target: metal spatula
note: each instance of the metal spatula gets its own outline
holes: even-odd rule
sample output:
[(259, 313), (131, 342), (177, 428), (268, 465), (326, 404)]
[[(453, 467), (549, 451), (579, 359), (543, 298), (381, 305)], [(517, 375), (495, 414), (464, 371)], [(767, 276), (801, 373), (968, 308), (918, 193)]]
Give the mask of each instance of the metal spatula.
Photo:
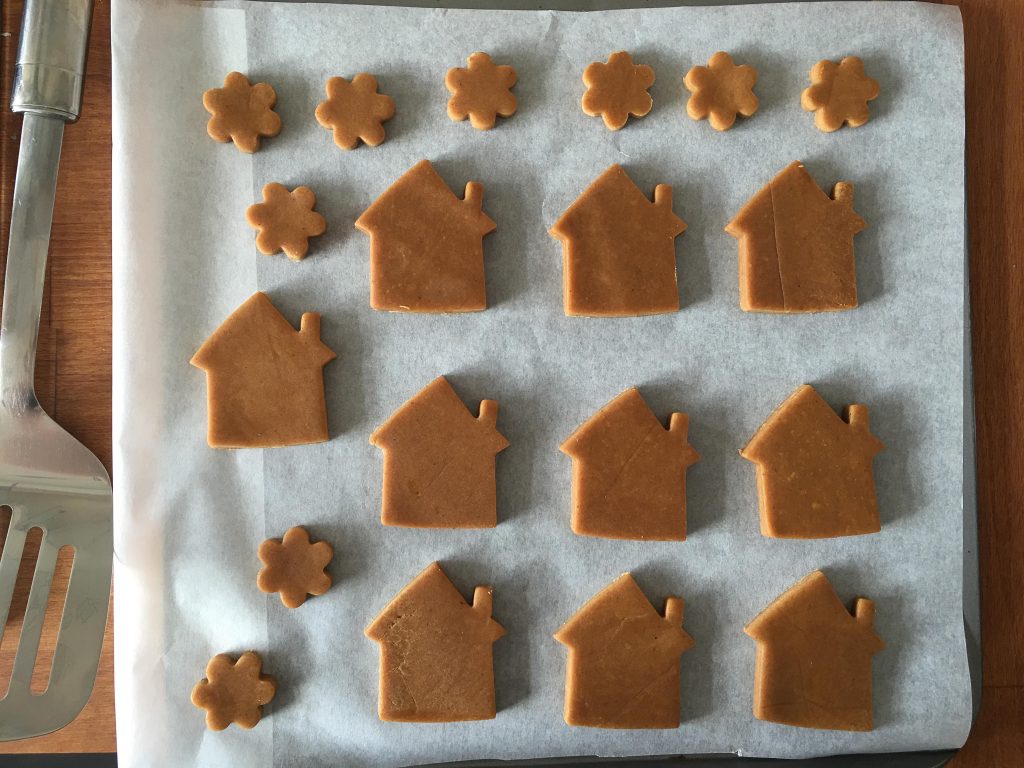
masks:
[[(87, 702), (94, 683), (106, 621), (112, 564), (112, 493), (107, 473), (98, 458), (59, 426), (39, 407), (33, 385), (38, 329), (63, 127), (78, 116), (92, 0), (26, 0), (11, 108), (24, 114), (16, 177), (0, 331), (0, 504), (11, 507), (11, 521), (0, 561), (0, 632), (6, 623), (27, 531), (38, 526), (43, 534), (7, 695), (0, 702), (0, 740), (10, 740), (52, 732), (70, 722)], [(47, 689), (38, 695), (30, 687), (58, 551), (67, 544), (75, 551)]]

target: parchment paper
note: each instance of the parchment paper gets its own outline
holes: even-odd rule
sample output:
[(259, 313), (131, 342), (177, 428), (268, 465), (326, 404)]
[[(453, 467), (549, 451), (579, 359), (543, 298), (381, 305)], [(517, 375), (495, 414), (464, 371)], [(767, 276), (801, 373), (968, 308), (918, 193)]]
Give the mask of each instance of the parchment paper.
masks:
[[(778, 756), (956, 747), (967, 737), (971, 709), (961, 610), (964, 234), (962, 29), (957, 9), (914, 3), (838, 3), (573, 13), (456, 11), (292, 4), (198, 4), (119, 0), (113, 2), (117, 727), (122, 766), (388, 766), (456, 759), (723, 752)], [(215, 451), (205, 445), (205, 380), (187, 360), (227, 314), (256, 289), (266, 291), (293, 322), (307, 309), (323, 313), (323, 338), (340, 356), (325, 370), (332, 439), (326, 444), (274, 450)], [(813, 568), (823, 568), (845, 602), (861, 594), (877, 601), (877, 630), (888, 646), (874, 662), (876, 730), (859, 734), (798, 729), (756, 721), (751, 714), (755, 645), (741, 629), (765, 605)], [(874, 462), (884, 529), (878, 535), (807, 542), (764, 539), (759, 533), (754, 468), (736, 453), (777, 404), (802, 382), (812, 382), (834, 407), (863, 401), (887, 450)], [(468, 597), (476, 583), (494, 586), (494, 615), (509, 632), (494, 648), (499, 716), (490, 722), (427, 725), (379, 723), (376, 714), (378, 648), (361, 631), (397, 591), (435, 559)], [(683, 726), (642, 733), (570, 728), (561, 720), (565, 650), (550, 636), (587, 598), (628, 569), (658, 607), (669, 593), (683, 596), (695, 649), (683, 656)], [(738, 308), (737, 243), (721, 229), (747, 199), (791, 160), (802, 159), (822, 187), (853, 181), (856, 209), (870, 224), (855, 240), (861, 308), (833, 315), (747, 315)], [(499, 225), (485, 243), (490, 308), (478, 315), (434, 316), (378, 313), (368, 307), (368, 240), (352, 222), (395, 178), (426, 157), (459, 195), (469, 179), (485, 184), (484, 209)], [(688, 475), (689, 537), (685, 543), (622, 542), (576, 537), (569, 530), (570, 462), (556, 446), (598, 407), (635, 384), (660, 417), (684, 410), (701, 460)], [(397, 406), (441, 373), (474, 410), (483, 397), (500, 401), (499, 427), (512, 443), (497, 459), (499, 526), (486, 532), (389, 529), (379, 523), (381, 457), (366, 438)], [(688, 230), (678, 241), (682, 311), (649, 318), (594, 320), (562, 316), (560, 247), (545, 231), (592, 179), (617, 161), (647, 193), (668, 182)], [(188, 695), (213, 653), (258, 649), (280, 692), (256, 730), (209, 733)], [(285, 129), (252, 158), (208, 139), (200, 95), (234, 68), (275, 85)], [(255, 588), (257, 544), (299, 523), (335, 545), (334, 589), (293, 612)], [(313, 187), (329, 228), (302, 263), (259, 255), (243, 213), (268, 181)], [(327, 77), (371, 71), (398, 106), (382, 147), (342, 153), (312, 116)], [(760, 112), (724, 135), (685, 117), (682, 75), (720, 48), (759, 69)], [(653, 113), (614, 134), (579, 110), (583, 67), (623, 47), (656, 69)], [(823, 135), (798, 103), (811, 65), (857, 52), (882, 88), (866, 127)], [(443, 73), (477, 49), (517, 68), (519, 112), (488, 133), (448, 120)]]

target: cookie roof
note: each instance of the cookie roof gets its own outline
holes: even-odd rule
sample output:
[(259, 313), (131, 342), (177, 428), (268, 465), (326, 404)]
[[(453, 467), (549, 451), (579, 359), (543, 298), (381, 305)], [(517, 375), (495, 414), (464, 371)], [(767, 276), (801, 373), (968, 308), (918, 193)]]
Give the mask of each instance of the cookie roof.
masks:
[(468, 604), (438, 563), (434, 561), (402, 589), (365, 630), (365, 636), (380, 643), (388, 643), (390, 630), (409, 608), (420, 604), (429, 607), (431, 616), (449, 631), (458, 632), (458, 623), (479, 627), (484, 624), (484, 636), (492, 642), (505, 635), (505, 629), (491, 617), (492, 593), (489, 587), (479, 586), (475, 588), (472, 605)]
[(648, 199), (619, 164), (613, 164), (606, 169), (562, 215), (549, 230), (551, 235), (562, 240), (584, 235), (606, 237), (616, 224), (608, 220), (607, 210), (621, 211), (621, 226), (660, 230), (667, 236), (674, 237), (685, 231), (687, 224), (672, 212), (672, 186), (662, 184), (655, 187), (654, 200)]
[(382, 193), (360, 216), (355, 223), (356, 227), (371, 234), (377, 229), (397, 227), (401, 224), (399, 218), (414, 219), (417, 227), (430, 227), (433, 222), (449, 222), (455, 216), (466, 229), (475, 231), (481, 236), (496, 229), (496, 223), (481, 211), (483, 187), (474, 181), (466, 184), (464, 199), (460, 200), (445, 183), (428, 160), (422, 160), (411, 168)]
[(371, 434), (369, 442), (377, 447), (400, 448), (389, 444), (390, 434), (398, 427), (408, 425), (418, 426), (436, 436), (438, 445), (444, 445), (454, 440), (473, 440), (481, 442), (482, 446), (496, 454), (508, 446), (508, 440), (495, 428), (497, 403), (489, 400), (481, 401), (479, 417), (474, 417), (444, 376), (439, 376), (395, 411), (392, 415)]
[[(757, 227), (770, 225), (777, 226), (779, 195), (799, 201), (799, 209), (814, 211), (820, 219), (827, 220), (832, 232), (838, 237), (847, 237), (866, 228), (867, 224), (852, 208), (852, 189), (850, 185), (837, 184), (837, 194), (835, 199), (826, 194), (814, 180), (801, 161), (794, 161), (788, 165), (750, 199), (727, 225), (724, 230), (735, 237), (740, 237)], [(767, 217), (765, 211), (771, 213)]]
[(617, 629), (627, 622), (633, 623), (640, 622), (651, 627), (655, 641), (649, 652), (675, 656), (679, 656), (695, 644), (693, 640), (682, 628), (682, 599), (670, 596), (666, 601), (665, 616), (660, 615), (629, 573), (624, 573), (592, 598), (554, 634), (555, 639), (571, 648), (593, 643), (606, 645), (614, 640)]
[(746, 634), (759, 641), (771, 642), (774, 632), (785, 633), (796, 631), (810, 635), (818, 634), (828, 629), (836, 629), (850, 633), (859, 639), (867, 651), (874, 653), (883, 649), (885, 644), (873, 629), (874, 606), (872, 601), (864, 598), (856, 599), (853, 615), (845, 607), (823, 571), (816, 570), (806, 576), (774, 601), (743, 628)]
[(635, 451), (635, 445), (657, 430), (663, 433), (666, 441), (672, 441), (688, 448), (680, 458), (688, 467), (700, 458), (687, 441), (688, 417), (682, 413), (673, 413), (670, 419), (670, 426), (666, 429), (651, 410), (636, 387), (632, 387), (621, 393), (595, 413), (561, 444), (560, 450), (575, 459), (587, 445), (597, 442), (604, 444), (611, 440), (621, 443), (627, 451)]
[(255, 292), (232, 313), (201, 346), (191, 359), (192, 364), (204, 370), (211, 370), (222, 360), (230, 356), (233, 345), (239, 340), (257, 337), (273, 338), (300, 345), (306, 349), (311, 364), (322, 366), (336, 357), (335, 353), (320, 340), (320, 314), (313, 312), (304, 313), (301, 317), (299, 331), (295, 329), (274, 305), (268, 296), (262, 292)]
[(867, 406), (854, 404), (848, 407), (848, 422), (841, 418), (811, 385), (805, 384), (797, 388), (769, 417), (740, 452), (741, 456), (756, 463), (766, 462), (771, 458), (777, 460), (791, 451), (805, 450), (810, 429), (820, 450), (846, 452), (871, 457), (884, 450), (884, 444), (869, 431)]

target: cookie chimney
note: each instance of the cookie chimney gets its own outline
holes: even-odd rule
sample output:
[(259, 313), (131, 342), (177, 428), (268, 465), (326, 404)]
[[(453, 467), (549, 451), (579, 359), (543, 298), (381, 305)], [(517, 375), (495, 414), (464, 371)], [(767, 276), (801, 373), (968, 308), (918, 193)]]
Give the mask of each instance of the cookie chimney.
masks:
[(660, 184), (655, 187), (654, 194), (654, 204), (656, 208), (670, 212), (672, 211), (672, 186), (665, 184)]
[(854, 193), (853, 184), (846, 182), (837, 182), (834, 188), (833, 199), (852, 210), (853, 206), (853, 199)]
[(862, 627), (866, 629), (873, 629), (875, 614), (875, 608), (872, 600), (864, 598), (857, 598), (854, 609), (854, 617), (857, 623)]
[(686, 441), (688, 433), (688, 415), (684, 413), (675, 412), (671, 414), (669, 424), (669, 432), (677, 436), (682, 440)]
[(471, 181), (466, 184), (465, 191), (464, 203), (476, 211), (480, 211), (482, 207), (483, 194), (484, 190), (482, 184)]
[(664, 620), (672, 626), (681, 628), (683, 624), (684, 603), (682, 598), (672, 596), (666, 599)]
[(493, 593), (491, 588), (487, 586), (477, 586), (474, 591), (472, 609), (483, 617), (487, 619), (491, 618), (492, 612)]
[(868, 406), (861, 404), (852, 404), (846, 408), (846, 420), (852, 428), (866, 432), (869, 431), (869, 421)]
[(498, 402), (494, 400), (482, 400), (480, 404), (478, 420), (482, 423), (492, 427), (496, 427), (496, 423), (498, 411)]
[(305, 338), (320, 339), (320, 332), (321, 318), (319, 313), (313, 312), (306, 312), (301, 317), (299, 334)]

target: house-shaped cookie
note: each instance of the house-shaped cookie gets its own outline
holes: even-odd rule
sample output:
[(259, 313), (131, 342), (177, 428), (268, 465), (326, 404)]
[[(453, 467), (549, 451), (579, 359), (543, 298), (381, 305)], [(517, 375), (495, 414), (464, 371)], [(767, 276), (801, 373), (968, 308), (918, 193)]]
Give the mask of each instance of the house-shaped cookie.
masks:
[(571, 316), (631, 316), (673, 312), (679, 310), (679, 295), (676, 277), (676, 255), (674, 239), (686, 229), (686, 223), (672, 212), (672, 187), (661, 183), (655, 187), (653, 202), (647, 198), (618, 164), (614, 164), (598, 177), (550, 228), (549, 233), (562, 243), (564, 313)]
[(257, 292), (239, 306), (203, 344), (191, 359), (191, 364), (205, 371), (207, 375), (209, 445), (217, 448), (274, 447), (325, 441), (329, 438), (322, 368), (337, 355), (320, 340), (320, 314), (308, 311), (301, 316), (300, 328), (297, 332), (263, 292)]
[(841, 419), (811, 386), (804, 384), (793, 392), (771, 415), (741, 451), (741, 456), (756, 464), (761, 533), (766, 537), (810, 539), (874, 533), (881, 529), (871, 461), (885, 447), (870, 431), (867, 405), (855, 404), (846, 408), (846, 419)]
[(680, 725), (680, 657), (695, 644), (683, 628), (683, 601), (677, 597), (667, 597), (664, 616), (659, 615), (629, 573), (625, 573), (588, 601), (555, 635), (555, 639), (568, 647), (564, 718), (568, 725), (636, 729), (675, 728)]
[(491, 618), (492, 592), (488, 586), (476, 586), (472, 605), (468, 604), (437, 563), (433, 563), (404, 588), (366, 629), (365, 635), (380, 645), (379, 718), (386, 721), (439, 722), (491, 719), (496, 715), (492, 652), (492, 644), (506, 633), (503, 627)]
[(756, 719), (809, 728), (866, 731), (872, 729), (872, 657), (886, 646), (874, 630), (874, 603), (869, 599), (857, 598), (852, 615), (842, 603), (825, 575), (815, 570), (778, 598), (745, 627), (745, 632), (757, 641), (753, 712)]
[(510, 444), (496, 429), (498, 402), (481, 400), (478, 417), (474, 417), (444, 377), (438, 377), (403, 405), (370, 435), (370, 443), (384, 452), (381, 521), (386, 525), (426, 528), (482, 528), (496, 526), (495, 456)]
[(687, 468), (700, 458), (687, 439), (688, 419), (686, 413), (672, 413), (667, 430), (658, 420), (635, 387), (625, 391), (598, 411), (563, 442), (559, 448), (573, 459), (571, 528), (576, 534), (621, 539), (684, 540), (686, 535), (686, 507), (685, 476)]
[(853, 210), (853, 184), (837, 182), (832, 199), (820, 189), (801, 162), (790, 164), (750, 199), (724, 230), (739, 240), (739, 283), (741, 308), (745, 311), (791, 313), (846, 310), (858, 305), (854, 258), (854, 235), (868, 225)]
[(464, 200), (457, 198), (427, 160), (419, 162), (397, 180), (364, 211), (354, 225), (371, 237), (370, 304), (376, 310), (433, 313), (479, 311), (487, 307), (483, 247), (483, 237), (496, 228), (495, 222), (482, 212), (483, 186), (475, 181), (466, 184)]

